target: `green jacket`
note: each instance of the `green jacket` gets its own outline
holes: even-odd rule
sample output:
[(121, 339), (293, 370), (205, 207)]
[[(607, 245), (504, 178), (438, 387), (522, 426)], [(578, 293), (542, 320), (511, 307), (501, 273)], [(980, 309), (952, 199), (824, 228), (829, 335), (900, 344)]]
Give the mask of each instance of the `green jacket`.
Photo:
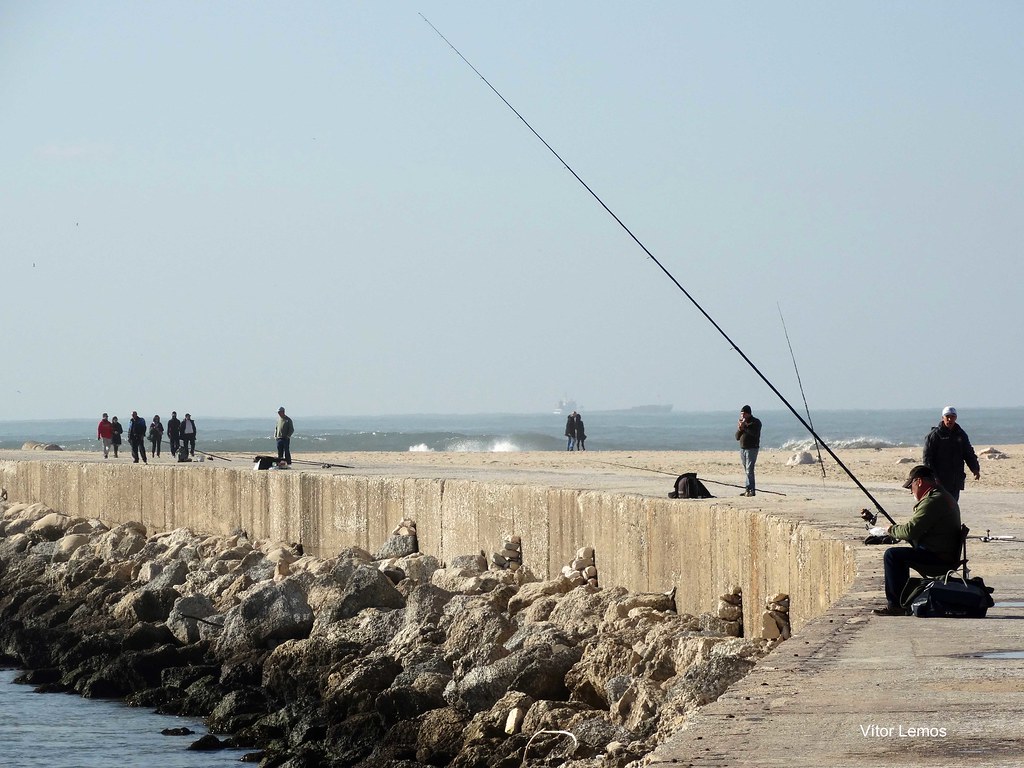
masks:
[(951, 561), (959, 560), (961, 545), (961, 520), (958, 504), (948, 492), (938, 487), (934, 487), (915, 505), (912, 517), (907, 523), (890, 526), (889, 533), (896, 539), (910, 542), (913, 546), (940, 555), (946, 556)]

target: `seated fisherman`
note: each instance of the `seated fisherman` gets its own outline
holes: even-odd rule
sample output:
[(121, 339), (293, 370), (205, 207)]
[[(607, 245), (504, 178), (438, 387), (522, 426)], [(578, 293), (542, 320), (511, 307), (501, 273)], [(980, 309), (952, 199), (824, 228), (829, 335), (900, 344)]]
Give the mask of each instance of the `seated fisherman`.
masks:
[(961, 535), (960, 511), (956, 500), (938, 482), (931, 468), (921, 465), (912, 468), (903, 487), (911, 490), (917, 502), (911, 519), (905, 524), (888, 526), (887, 533), (895, 539), (910, 542), (911, 547), (891, 547), (884, 553), (884, 577), (887, 606), (873, 610), (874, 614), (886, 616), (908, 614), (901, 604), (901, 596), (909, 580), (911, 567), (931, 573), (954, 567), (960, 561)]

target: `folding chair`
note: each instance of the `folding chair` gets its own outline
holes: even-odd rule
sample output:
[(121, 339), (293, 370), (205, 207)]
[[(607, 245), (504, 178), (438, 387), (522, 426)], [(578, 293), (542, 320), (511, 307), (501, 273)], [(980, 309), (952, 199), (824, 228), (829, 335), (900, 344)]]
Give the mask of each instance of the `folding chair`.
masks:
[(941, 568), (933, 565), (928, 566), (910, 563), (910, 567), (927, 579), (930, 578), (947, 577), (957, 570), (962, 570), (962, 580), (967, 581), (970, 577), (970, 571), (968, 567), (967, 546), (967, 540), (970, 529), (965, 524), (961, 524), (960, 534), (961, 536), (961, 545), (962, 559), (946, 568)]

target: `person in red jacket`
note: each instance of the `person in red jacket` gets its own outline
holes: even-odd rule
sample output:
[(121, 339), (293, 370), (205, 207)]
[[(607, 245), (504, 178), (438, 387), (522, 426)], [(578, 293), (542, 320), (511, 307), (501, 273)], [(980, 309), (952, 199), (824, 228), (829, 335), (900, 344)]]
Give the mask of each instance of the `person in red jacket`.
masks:
[(98, 425), (97, 433), (98, 435), (97, 439), (102, 441), (102, 446), (104, 458), (108, 458), (109, 451), (112, 445), (113, 437), (113, 429), (112, 424), (108, 419), (108, 414), (103, 412), (102, 418)]

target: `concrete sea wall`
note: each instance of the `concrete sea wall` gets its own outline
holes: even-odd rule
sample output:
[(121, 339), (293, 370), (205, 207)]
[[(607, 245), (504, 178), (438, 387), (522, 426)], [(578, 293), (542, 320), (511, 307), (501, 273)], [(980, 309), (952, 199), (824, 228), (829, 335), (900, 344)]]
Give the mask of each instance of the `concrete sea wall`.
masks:
[(765, 601), (780, 592), (790, 595), (790, 617), (794, 631), (823, 612), (846, 591), (857, 573), (850, 547), (811, 525), (709, 501), (685, 502), (627, 494), (451, 478), (435, 479), (345, 475), (300, 471), (257, 471), (197, 465), (147, 466), (66, 461), (4, 461), (0, 463), (0, 481), (12, 501), (41, 501), (57, 511), (107, 522), (141, 521), (151, 533), (182, 527), (223, 535), (242, 528), (255, 538), (302, 542), (308, 553), (328, 557), (353, 544), (374, 553), (402, 517), (416, 520), (420, 549), (445, 561), (459, 554), (501, 551), (504, 536), (521, 536), (524, 562), (539, 578), (554, 578), (582, 546), (594, 546), (600, 583), (645, 592), (664, 592), (675, 586), (678, 610), (691, 613), (714, 610), (719, 595), (733, 584), (743, 589), (745, 627), (758, 628)]

